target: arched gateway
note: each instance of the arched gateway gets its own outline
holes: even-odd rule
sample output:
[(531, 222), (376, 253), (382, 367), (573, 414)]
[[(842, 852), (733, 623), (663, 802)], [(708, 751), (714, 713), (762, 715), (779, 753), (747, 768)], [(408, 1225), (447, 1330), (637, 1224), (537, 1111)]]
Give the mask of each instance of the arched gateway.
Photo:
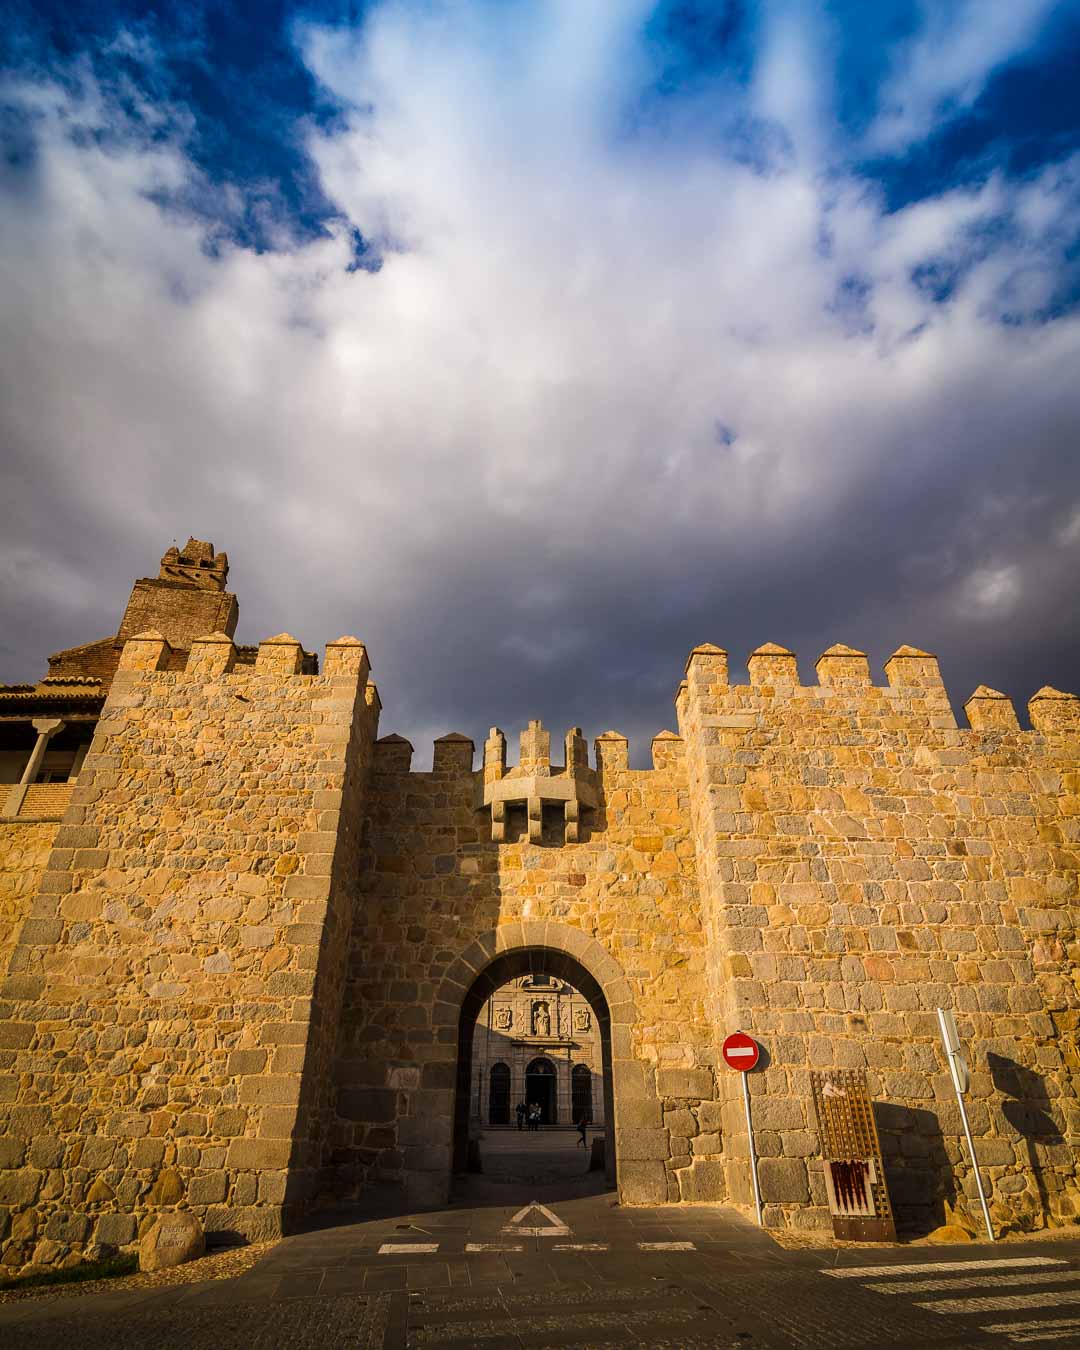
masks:
[[(469, 948), (451, 970), (440, 991), (446, 1004), (458, 1003), (457, 1058), (452, 1165), (455, 1171), (465, 1170), (468, 1160), (472, 1043), (477, 1014), (489, 997), (509, 981), (524, 975), (544, 974), (568, 981), (587, 999), (597, 1018), (600, 1033), (604, 1103), (606, 1172), (610, 1182), (618, 1182), (617, 1133), (621, 1108), (624, 1119), (644, 1097), (644, 1079), (629, 1055), (630, 1031), (636, 1015), (630, 988), (618, 965), (595, 940), (577, 930), (554, 922), (525, 922), (505, 926)], [(622, 1049), (622, 1058), (616, 1058), (613, 1047)], [(545, 1063), (540, 1056), (529, 1067)]]
[[(595, 768), (579, 730), (566, 735), (563, 764), (552, 763), (549, 734), (536, 722), (523, 731), (517, 765), (507, 766), (506, 737), (495, 729), (485, 745), (481, 769), (471, 740), (455, 734), (437, 740), (430, 772), (411, 770), (412, 747), (399, 736), (376, 741), (356, 840), (355, 891), (334, 1054), (320, 1190), (338, 1199), (360, 1194), (374, 1182), (400, 1186), (411, 1203), (438, 1204), (449, 1199), (454, 1173), (468, 1164), (470, 1113), (474, 1121), (481, 1082), (469, 1044), (480, 1008), (508, 981), (542, 977), (574, 988), (591, 1011), (580, 1020), (599, 1043), (593, 1131), (604, 1136), (607, 1173), (625, 1203), (734, 1199), (724, 1180), (721, 1138), (722, 1086), (716, 1080), (716, 1023), (691, 822), (685, 807), (688, 780), (682, 741), (669, 733), (655, 740), (652, 769), (630, 769), (626, 738), (607, 732), (596, 740)], [(553, 1019), (556, 1006), (537, 995), (521, 1064), (503, 1052), (489, 1058), (511, 1062), (511, 1111), (525, 1089), (525, 1068), (563, 1036)], [(555, 1105), (559, 1125), (572, 1125), (570, 1084), (560, 1081)]]

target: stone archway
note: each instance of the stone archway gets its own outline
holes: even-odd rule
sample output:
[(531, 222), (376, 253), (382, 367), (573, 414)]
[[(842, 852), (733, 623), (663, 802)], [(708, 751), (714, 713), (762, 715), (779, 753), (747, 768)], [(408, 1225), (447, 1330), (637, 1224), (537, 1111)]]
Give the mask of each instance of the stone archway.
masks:
[(453, 1171), (464, 1171), (468, 1164), (472, 1042), (476, 1018), (486, 999), (510, 980), (528, 974), (546, 973), (564, 979), (578, 989), (594, 1009), (600, 1033), (603, 1070), (606, 1175), (613, 1185), (619, 1180), (616, 1146), (620, 1118), (645, 1092), (641, 1067), (630, 1055), (630, 1031), (636, 1016), (630, 987), (619, 965), (596, 940), (569, 926), (546, 921), (523, 921), (504, 926), (472, 944), (451, 967), (440, 989), (435, 1017), (443, 1024), (457, 1024), (457, 1065), (454, 1116)]

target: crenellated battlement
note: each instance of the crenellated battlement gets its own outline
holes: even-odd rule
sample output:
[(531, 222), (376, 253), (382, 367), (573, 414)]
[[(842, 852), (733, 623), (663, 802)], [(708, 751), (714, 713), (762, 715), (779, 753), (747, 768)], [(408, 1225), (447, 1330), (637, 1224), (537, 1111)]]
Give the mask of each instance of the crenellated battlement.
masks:
[[(652, 739), (652, 770), (630, 770), (628, 738), (615, 731), (604, 732), (594, 741), (594, 759), (591, 765), (588, 744), (580, 727), (572, 727), (564, 737), (562, 763), (552, 763), (550, 732), (536, 719), (520, 731), (518, 763), (508, 764), (507, 735), (498, 727), (492, 727), (484, 744), (481, 765), (474, 769), (475, 744), (462, 733), (449, 733), (434, 740), (431, 772), (414, 775), (420, 779), (473, 778), (476, 809), (490, 812), (493, 841), (507, 841), (507, 812), (515, 807), (525, 811), (530, 839), (537, 842), (542, 835), (545, 807), (562, 813), (564, 842), (579, 842), (584, 814), (598, 810), (606, 788), (618, 777), (670, 772), (683, 765), (685, 750), (683, 739), (671, 730), (663, 730)], [(374, 766), (376, 773), (412, 775), (413, 745), (400, 735), (388, 735), (375, 743)]]
[[(238, 646), (227, 633), (219, 631), (192, 638), (187, 652), (174, 648), (160, 631), (150, 629), (128, 638), (120, 652), (117, 672), (146, 674), (166, 672), (207, 681), (234, 673), (311, 679), (318, 676), (316, 659), (291, 635), (285, 632), (266, 639), (255, 647)], [(326, 644), (322, 673), (328, 679), (350, 678), (369, 686), (370, 665), (364, 643), (352, 636), (345, 636)], [(377, 692), (370, 697), (377, 701)]]
[[(840, 643), (828, 648), (815, 662), (818, 684), (800, 684), (797, 655), (771, 642), (754, 650), (747, 659), (749, 685), (729, 684), (727, 651), (710, 643), (693, 648), (686, 662), (686, 679), (680, 683), (675, 701), (681, 715), (692, 703), (708, 716), (725, 713), (746, 718), (754, 706), (776, 710), (780, 700), (826, 699), (857, 717), (861, 711), (872, 717), (888, 716), (924, 723), (930, 730), (957, 730), (936, 656), (909, 645), (900, 646), (885, 663), (886, 686), (873, 685), (866, 653)], [(1045, 686), (1032, 696), (1027, 705), (1032, 730), (1043, 735), (1080, 735), (1080, 697)], [(980, 685), (963, 705), (971, 732), (1022, 732), (1012, 701), (1005, 694)], [(728, 730), (740, 729), (729, 719)]]
[[(631, 770), (629, 764), (629, 740), (619, 732), (609, 730), (595, 737), (591, 764), (588, 743), (579, 726), (565, 733), (562, 763), (552, 763), (549, 731), (533, 720), (520, 734), (521, 747), (517, 765), (508, 763), (507, 737), (499, 727), (492, 727), (484, 744), (482, 761), (475, 766), (475, 742), (461, 733), (449, 733), (434, 740), (431, 774), (457, 776), (479, 774), (485, 787), (506, 779), (511, 786), (505, 790), (517, 792), (521, 781), (535, 777), (550, 779), (593, 776), (599, 781), (614, 772), (644, 773), (669, 769), (684, 759), (684, 740), (674, 731), (663, 730), (651, 739), (652, 769)], [(396, 733), (381, 737), (375, 744), (375, 766), (377, 772), (412, 773), (411, 763), (414, 750), (412, 743)], [(563, 800), (559, 786), (551, 790), (558, 800)]]

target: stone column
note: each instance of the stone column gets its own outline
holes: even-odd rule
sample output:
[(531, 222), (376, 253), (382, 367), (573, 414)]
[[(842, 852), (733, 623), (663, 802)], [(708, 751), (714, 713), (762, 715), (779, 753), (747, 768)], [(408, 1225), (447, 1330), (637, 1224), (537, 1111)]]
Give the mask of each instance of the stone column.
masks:
[(512, 1050), (511, 1065), (511, 1119), (516, 1128), (517, 1120), (515, 1110), (517, 1103), (526, 1101), (525, 1092), (525, 1081), (526, 1053), (525, 1047), (517, 1046)]
[(556, 1098), (557, 1104), (557, 1124), (562, 1125), (572, 1123), (571, 1100), (571, 1065), (572, 1051), (569, 1046), (557, 1056), (552, 1056), (556, 1064), (557, 1086)]
[(37, 734), (37, 740), (19, 783), (10, 789), (5, 806), (4, 815), (9, 818), (17, 817), (23, 803), (28, 786), (34, 782), (39, 771), (50, 740), (65, 725), (63, 719), (34, 719), (32, 725)]

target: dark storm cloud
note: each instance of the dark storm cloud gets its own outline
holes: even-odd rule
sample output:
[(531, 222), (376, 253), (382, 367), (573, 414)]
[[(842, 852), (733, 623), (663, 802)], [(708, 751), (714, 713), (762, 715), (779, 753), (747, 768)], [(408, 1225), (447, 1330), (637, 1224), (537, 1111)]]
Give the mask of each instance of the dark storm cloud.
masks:
[[(946, 118), (966, 116), (996, 71), (1046, 41), (1048, 5), (955, 6), (949, 21), (915, 4), (873, 58), (874, 92), (854, 119), (831, 73), (852, 60), (835, 18), (777, 4), (699, 37), (713, 64), (672, 41), (656, 5), (615, 1), (587, 6), (380, 6), (361, 28), (296, 27), (296, 56), (333, 117), (293, 126), (327, 212), (306, 233), (266, 215), (260, 247), (219, 223), (251, 219), (245, 188), (192, 153), (193, 119), (173, 83), (167, 97), (118, 96), (84, 62), (55, 79), (12, 74), (4, 96), (31, 151), (3, 170), (5, 333), (1, 420), (8, 515), (0, 550), (7, 606), (2, 677), (36, 675), (49, 651), (114, 631), (132, 577), (152, 571), (164, 546), (193, 532), (229, 550), (246, 642), (287, 628), (312, 647), (350, 631), (367, 641), (386, 710), (382, 729), (403, 731), (426, 758), (431, 736), (544, 718), (557, 738), (571, 724), (632, 735), (638, 760), (664, 725), (689, 647), (707, 639), (730, 648), (734, 668), (763, 640), (792, 646), (809, 682), (817, 654), (835, 640), (867, 648), (877, 666), (903, 641), (937, 650), (957, 699), (986, 682), (1025, 700), (1042, 683), (1079, 686), (1073, 596), (1080, 545), (1080, 319), (1073, 310), (1080, 165), (1067, 149), (1018, 177), (993, 169), (906, 198), (898, 211), (857, 166), (912, 155)], [(358, 236), (383, 266), (354, 268)]]

